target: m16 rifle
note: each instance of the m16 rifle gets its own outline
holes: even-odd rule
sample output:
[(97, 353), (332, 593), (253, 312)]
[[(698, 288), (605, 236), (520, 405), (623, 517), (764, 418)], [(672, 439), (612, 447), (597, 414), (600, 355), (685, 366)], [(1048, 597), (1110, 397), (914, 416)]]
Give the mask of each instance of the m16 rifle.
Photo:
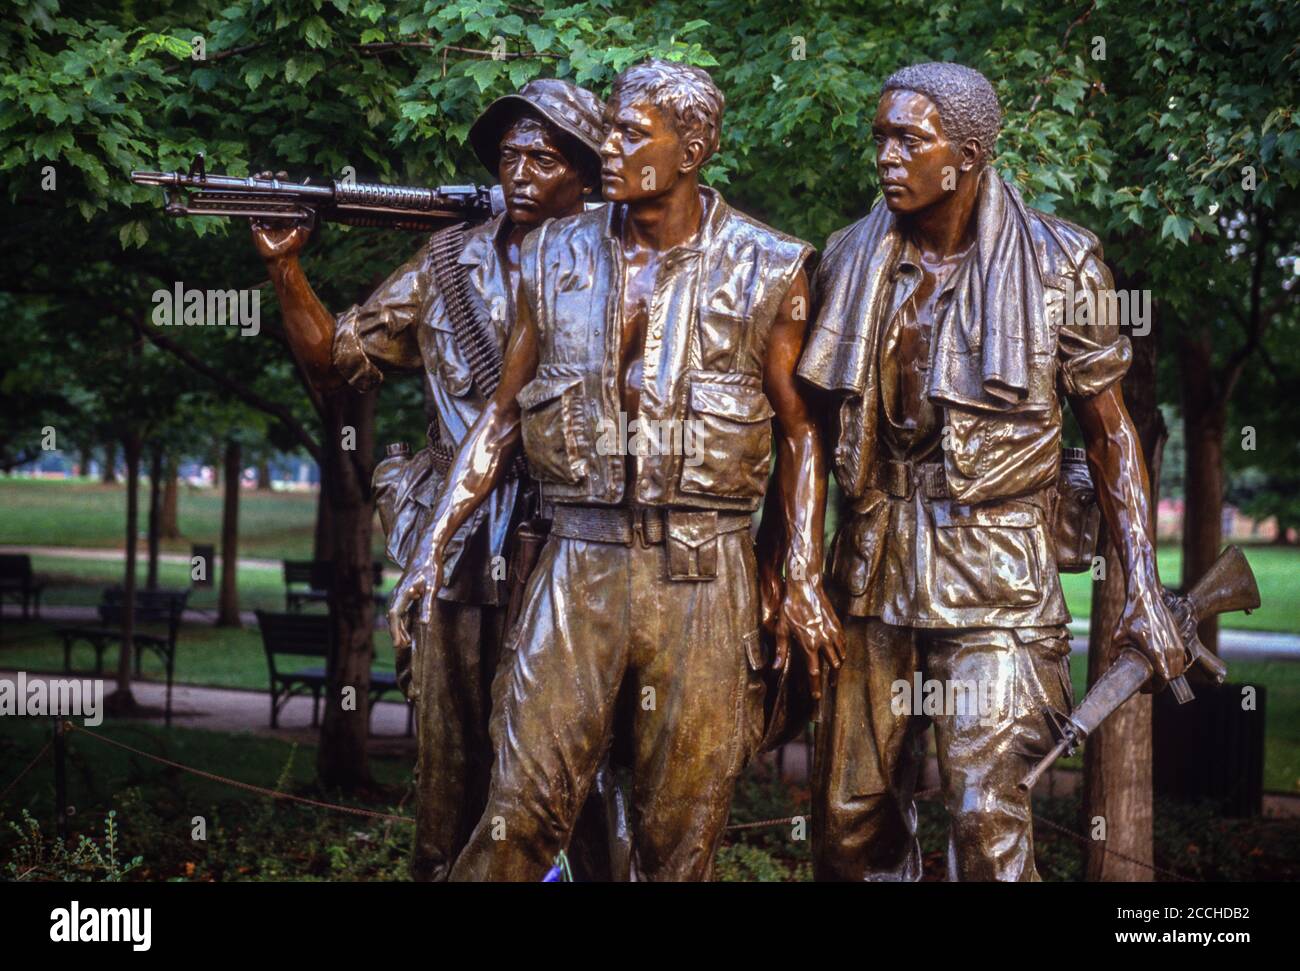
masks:
[[(391, 228), (428, 233), (453, 222), (482, 222), (505, 209), (500, 186), (450, 185), (431, 188), (335, 180), (327, 184), (292, 183), (265, 177), (242, 178), (207, 174), (203, 154), (194, 157), (188, 173), (135, 171), (130, 174), (133, 183), (163, 187), (165, 213), (175, 216), (198, 216), (249, 217), (257, 220), (314, 223), (319, 220), (358, 226)], [(178, 189), (185, 197), (180, 202), (171, 194)]]
[[(1260, 606), (1260, 596), (1254, 575), (1239, 547), (1230, 546), (1223, 551), (1207, 573), (1183, 596), (1164, 589), (1164, 600), (1178, 624), (1189, 668), (1198, 662), (1215, 683), (1222, 683), (1227, 676), (1227, 668), (1220, 659), (1205, 649), (1196, 631), (1200, 621), (1221, 613), (1239, 610), (1250, 611)], [(1086, 737), (1145, 684), (1152, 674), (1151, 663), (1134, 648), (1124, 648), (1110, 668), (1096, 682), (1076, 709), (1069, 716), (1048, 709), (1047, 713), (1059, 741), (1019, 784), (1020, 790), (1029, 790), (1060, 756), (1073, 753)], [(1169, 686), (1180, 704), (1193, 700), (1193, 693), (1184, 676), (1170, 680)]]

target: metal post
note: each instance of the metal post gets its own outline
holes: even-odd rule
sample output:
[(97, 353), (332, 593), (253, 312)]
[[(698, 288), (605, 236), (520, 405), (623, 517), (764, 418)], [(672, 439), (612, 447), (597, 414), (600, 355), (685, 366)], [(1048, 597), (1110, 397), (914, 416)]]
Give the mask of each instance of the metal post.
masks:
[(55, 716), (53, 741), (55, 780), (56, 830), (59, 838), (62, 842), (68, 838), (66, 775), (66, 745), (65, 724), (61, 716)]

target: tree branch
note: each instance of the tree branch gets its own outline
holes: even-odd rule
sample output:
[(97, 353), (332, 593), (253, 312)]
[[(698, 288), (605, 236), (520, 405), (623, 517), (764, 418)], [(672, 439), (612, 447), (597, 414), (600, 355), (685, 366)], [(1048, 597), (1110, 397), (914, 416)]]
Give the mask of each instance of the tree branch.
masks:
[(556, 58), (561, 55), (545, 52), (502, 52), (418, 41), (392, 41), (350, 45), (365, 53), (377, 53), (388, 50), (406, 48), (430, 50), (452, 51), (477, 56), (503, 60), (525, 58)]
[[(1087, 9), (1082, 13), (1067, 27), (1058, 50), (1057, 56), (1064, 52), (1070, 35), (1076, 27), (1081, 25), (1090, 18), (1095, 9), (1096, 0), (1091, 0)], [(1028, 114), (1032, 114), (1043, 97), (1041, 89), (1035, 96), (1028, 109)], [(1040, 87), (1045, 86), (1051, 77), (1050, 73), (1040, 80)]]
[(143, 321), (132, 319), (132, 324), (139, 333), (160, 348), (173, 355), (191, 368), (227, 390), (250, 406), (278, 420), (319, 465), (321, 461), (321, 446), (292, 414), (289, 410), (240, 385), (203, 361), (190, 351), (172, 340), (151, 330)]

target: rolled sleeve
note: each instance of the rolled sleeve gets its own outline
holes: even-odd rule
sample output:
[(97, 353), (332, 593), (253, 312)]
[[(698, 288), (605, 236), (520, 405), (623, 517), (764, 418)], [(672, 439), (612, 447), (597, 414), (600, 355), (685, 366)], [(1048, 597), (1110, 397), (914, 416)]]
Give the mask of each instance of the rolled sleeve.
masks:
[(1058, 337), (1058, 374), (1064, 393), (1071, 397), (1093, 397), (1124, 377), (1131, 363), (1132, 351), (1130, 339), (1120, 334), (1119, 320), (1115, 319), (1116, 304), (1112, 277), (1105, 265), (1096, 255), (1090, 255), (1079, 274), (1075, 288), (1075, 319), (1061, 326)]
[(332, 353), (333, 366), (358, 391), (370, 390), (382, 382), (384, 370), (408, 371), (421, 369), (422, 361), (415, 324), (420, 320), (434, 289), (433, 278), (429, 261), (429, 248), (427, 244), (411, 259), (395, 270), (365, 302), (351, 307), (338, 316)]

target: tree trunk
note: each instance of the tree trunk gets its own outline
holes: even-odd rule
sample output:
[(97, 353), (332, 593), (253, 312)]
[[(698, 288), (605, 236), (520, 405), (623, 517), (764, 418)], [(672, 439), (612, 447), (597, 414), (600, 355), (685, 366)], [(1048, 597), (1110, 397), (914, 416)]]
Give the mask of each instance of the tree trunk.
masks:
[(164, 466), (164, 453), (162, 447), (156, 445), (151, 449), (149, 474), (150, 486), (150, 499), (147, 532), (147, 553), (148, 559), (146, 589), (155, 591), (158, 587), (159, 552), (161, 527), (161, 482)]
[(104, 466), (101, 472), (101, 480), (103, 484), (115, 484), (117, 480), (115, 468), (117, 443), (111, 440), (104, 445)]
[(261, 491), (271, 491), (273, 487), (270, 469), (268, 460), (264, 459), (257, 463), (257, 489)]
[[(371, 567), (371, 539), (373, 511), (369, 480), (373, 465), (374, 394), (359, 395), (347, 389), (323, 397), (325, 438), (322, 443), (322, 492), (329, 504), (333, 538), (332, 589), (329, 605), (335, 642), (318, 751), (318, 775), (322, 785), (350, 790), (366, 787), (370, 782), (367, 752), (370, 678), (373, 655), (374, 600)], [(353, 429), (355, 449), (343, 449), (345, 429)]]
[[(1104, 821), (1105, 838), (1087, 844), (1085, 870), (1088, 881), (1151, 881), (1153, 872), (1140, 864), (1153, 862), (1152, 737), (1152, 708), (1150, 695), (1139, 694), (1123, 705), (1088, 738), (1084, 754), (1084, 832), (1095, 834), (1098, 820)], [(1133, 338), (1133, 362), (1123, 382), (1123, 393), (1141, 443), (1150, 483), (1151, 537), (1155, 538), (1161, 462), (1167, 431), (1156, 400), (1156, 358), (1160, 317), (1156, 314), (1149, 334)], [(1125, 603), (1124, 571), (1103, 527), (1100, 547), (1107, 566), (1105, 579), (1093, 582), (1087, 683), (1090, 688), (1114, 660), (1110, 638)], [(1116, 287), (1141, 289), (1141, 279), (1117, 281)], [(1142, 862), (1133, 864), (1118, 854)]]
[(134, 627), (134, 598), (136, 587), (136, 556), (138, 541), (138, 496), (140, 457), (142, 449), (141, 435), (133, 429), (125, 435), (123, 440), (127, 469), (127, 491), (125, 568), (123, 584), (124, 598), (121, 633), (121, 647), (118, 661), (117, 684), (112, 696), (104, 702), (108, 711), (120, 714), (129, 712), (137, 706), (132, 691), (132, 671)]
[(168, 459), (164, 481), (161, 522), (161, 536), (165, 539), (178, 539), (181, 535), (178, 522), (178, 459), (173, 455)]
[(87, 445), (82, 445), (78, 451), (78, 476), (85, 477), (89, 475), (89, 470), (92, 457), (92, 449)]
[[(1180, 376), (1185, 432), (1185, 507), (1183, 528), (1182, 589), (1188, 589), (1207, 572), (1216, 559), (1222, 543), (1222, 519), (1224, 484), (1224, 439), (1227, 417), (1226, 403), (1214, 390), (1209, 337), (1188, 337), (1180, 342)], [(1210, 618), (1199, 625), (1199, 636), (1208, 651), (1218, 654), (1218, 618)]]
[(333, 520), (332, 507), (327, 493), (324, 487), (322, 474), (322, 483), (318, 490), (316, 518), (314, 537), (313, 559), (318, 561), (333, 560), (335, 545), (335, 529)]
[(237, 581), (238, 535), (238, 515), (240, 482), (242, 470), (240, 442), (230, 438), (226, 444), (223, 464), (224, 474), (224, 489), (221, 540), (221, 578), (217, 624), (221, 627), (241, 627)]

